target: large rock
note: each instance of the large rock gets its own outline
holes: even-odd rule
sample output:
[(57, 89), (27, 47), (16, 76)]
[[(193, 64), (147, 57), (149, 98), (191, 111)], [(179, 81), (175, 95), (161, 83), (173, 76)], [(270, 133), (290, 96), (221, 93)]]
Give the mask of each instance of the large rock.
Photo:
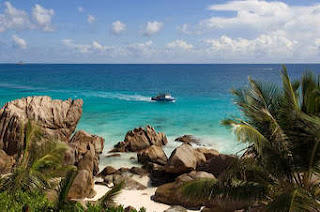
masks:
[(82, 199), (88, 197), (93, 191), (94, 182), (92, 174), (87, 170), (85, 169), (81, 169), (83, 170), (80, 170), (73, 181), (68, 194), (68, 199)]
[(195, 180), (200, 179), (206, 179), (215, 180), (215, 177), (211, 174), (206, 173), (204, 172), (200, 172), (192, 171), (192, 172), (184, 174), (176, 178), (175, 182), (168, 183), (160, 186), (157, 189), (153, 198), (155, 201), (171, 205), (180, 205), (187, 208), (194, 209), (198, 209), (202, 206), (205, 205), (205, 202), (184, 197), (180, 188), (184, 183)]
[(167, 137), (161, 132), (156, 132), (154, 128), (150, 126), (146, 126), (146, 128), (135, 128), (135, 129), (128, 132), (127, 133), (123, 142), (119, 142), (111, 152), (136, 152), (147, 148), (153, 145), (160, 146), (166, 145), (168, 141), (167, 142)]
[(14, 155), (22, 149), (24, 148), (24, 142), (21, 138), (21, 131), (24, 124), (31, 120), (35, 121), (43, 131), (45, 137), (55, 138), (65, 142), (69, 140), (70, 136), (72, 135), (81, 116), (83, 101), (81, 100), (73, 100), (69, 99), (64, 101), (60, 100), (53, 100), (47, 96), (35, 96), (15, 100), (7, 103), (0, 109), (0, 149), (2, 149), (9, 155)]
[[(79, 187), (78, 183), (73, 183), (70, 189), (69, 194), (70, 198), (76, 199), (90, 197), (94, 191), (93, 188), (94, 184), (92, 183), (94, 176), (98, 173), (99, 169), (99, 157), (103, 150), (104, 143), (104, 139), (98, 136), (90, 134), (82, 130), (75, 132), (69, 143), (70, 148), (65, 155), (65, 159), (72, 157), (69, 155), (74, 155), (74, 160), (79, 172), (78, 173), (75, 179), (83, 179), (85, 178), (89, 180), (82, 183), (85, 184)], [(84, 174), (83, 170), (87, 171)]]
[(108, 175), (111, 175), (117, 173), (117, 169), (113, 168), (115, 167), (109, 166), (107, 166), (96, 176), (100, 177), (104, 177)]
[(143, 164), (150, 162), (155, 163), (160, 165), (164, 165), (167, 163), (168, 159), (161, 147), (154, 145), (151, 146), (144, 150), (142, 150), (137, 153), (138, 161), (139, 162)]
[(93, 175), (95, 175), (98, 173), (99, 169), (98, 162), (99, 164), (99, 157), (103, 150), (104, 146), (104, 142), (105, 140), (101, 137), (94, 135), (92, 135), (82, 130), (75, 132), (69, 143), (73, 150), (74, 148), (75, 164), (79, 164), (82, 159), (88, 153), (86, 152), (91, 152), (91, 156), (93, 157), (93, 165), (92, 170)]
[(219, 155), (219, 152), (217, 150), (213, 149), (209, 149), (202, 147), (194, 149), (199, 152), (203, 153), (206, 159), (207, 160), (211, 159), (211, 158)]
[(10, 172), (12, 168), (15, 163), (15, 161), (13, 157), (8, 155), (2, 150), (0, 150), (0, 175), (3, 174), (9, 173)]
[(199, 165), (205, 162), (206, 160), (204, 154), (200, 152), (193, 149), (191, 145), (187, 144), (182, 144), (173, 151), (170, 157), (168, 162), (165, 167), (166, 172), (171, 173), (185, 173), (196, 169), (197, 165)]
[(200, 143), (199, 139), (198, 139), (192, 135), (183, 135), (183, 136), (176, 138), (175, 141), (176, 141), (188, 144), (192, 144), (192, 143), (196, 144), (200, 144)]
[(237, 157), (233, 155), (220, 154), (217, 156), (213, 157), (205, 162), (204, 164), (200, 165), (197, 169), (197, 170), (206, 172), (211, 173), (215, 176), (217, 177), (223, 172), (233, 163), (237, 160)]

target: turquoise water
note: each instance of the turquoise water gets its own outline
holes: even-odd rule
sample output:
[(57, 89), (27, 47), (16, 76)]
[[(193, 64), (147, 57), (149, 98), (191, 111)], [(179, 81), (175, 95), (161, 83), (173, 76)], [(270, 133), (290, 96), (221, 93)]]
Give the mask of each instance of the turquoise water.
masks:
[[(106, 139), (106, 151), (119, 141), (123, 140), (127, 131), (136, 127), (148, 124), (154, 126), (156, 130), (165, 132), (169, 139), (169, 149), (177, 145), (173, 140), (177, 137), (186, 134), (192, 134), (201, 139), (202, 143), (226, 153), (234, 153), (242, 148), (229, 131), (220, 125), (221, 120), (231, 115), (240, 115), (232, 102), (232, 97), (229, 92), (232, 87), (238, 87), (246, 85), (248, 75), (256, 79), (280, 83), (279, 73), (281, 66), (277, 64), (267, 65), (35, 65), (31, 64), (23, 65), (8, 65), (2, 64), (0, 68), (0, 104), (2, 105), (11, 100), (32, 95), (48, 95), (54, 98), (64, 99), (71, 98), (80, 98), (84, 100), (83, 115), (77, 129), (84, 129), (89, 132), (102, 136)], [(287, 65), (291, 76), (296, 79), (306, 68), (315, 71), (320, 70), (320, 65), (312, 64), (301, 64), (299, 65)], [(173, 103), (160, 103), (150, 101), (150, 97), (160, 92), (170, 91), (177, 101)]]

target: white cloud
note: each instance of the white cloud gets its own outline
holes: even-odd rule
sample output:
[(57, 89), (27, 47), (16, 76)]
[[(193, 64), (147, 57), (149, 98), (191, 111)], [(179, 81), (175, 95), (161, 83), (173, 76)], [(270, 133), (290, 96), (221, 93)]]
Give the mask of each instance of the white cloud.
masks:
[(115, 34), (119, 34), (124, 31), (125, 31), (126, 27), (126, 24), (122, 23), (122, 22), (118, 20), (112, 23), (112, 32)]
[(277, 58), (275, 59), (286, 58), (290, 58), (294, 53), (294, 51), (297, 46), (298, 42), (290, 39), (282, 32), (276, 32), (278, 33), (265, 34), (253, 39), (249, 39), (239, 38), (233, 39), (227, 36), (222, 36), (218, 39), (208, 39), (204, 41), (208, 46), (207, 50), (209, 54), (213, 54), (222, 57), (220, 56), (226, 55), (230, 58), (243, 58), (252, 60), (256, 58), (264, 57), (264, 59)]
[(13, 30), (36, 29), (41, 29), (44, 31), (53, 31), (52, 23), (52, 18), (54, 15), (54, 10), (52, 9), (46, 9), (41, 6), (42, 5), (36, 4), (32, 9), (32, 18), (31, 20), (30, 16), (26, 11), (17, 9), (9, 2), (5, 2), (4, 5), (5, 5), (5, 9), (3, 14), (0, 14), (0, 32), (3, 32), (7, 30)]
[(190, 50), (194, 47), (193, 46), (192, 44), (188, 44), (186, 41), (180, 40), (176, 40), (167, 44), (167, 47), (173, 49), (177, 49)]
[(84, 11), (84, 8), (82, 6), (78, 6), (77, 10), (78, 8), (78, 12), (80, 12), (80, 13)]
[(87, 22), (91, 24), (92, 23), (96, 20), (94, 16), (92, 15), (88, 15), (87, 18)]
[(20, 30), (28, 28), (33, 28), (32, 22), (31, 24), (28, 14), (24, 11), (23, 10), (19, 10), (13, 6), (10, 2), (6, 2), (4, 3), (6, 8), (3, 14), (0, 14), (0, 32), (3, 32), (9, 29), (16, 29)]
[[(215, 48), (209, 48), (210, 54), (218, 51), (223, 52), (228, 52), (223, 56), (229, 59), (231, 53), (237, 52), (238, 56), (233, 54), (234, 58), (250, 58), (249, 62), (260, 56), (261, 60), (265, 54), (267, 61), (272, 61), (272, 57), (279, 62), (279, 58), (291, 58), (291, 62), (298, 60), (302, 61), (307, 58), (316, 58), (319, 54), (319, 48), (315, 48), (316, 45), (315, 40), (320, 36), (320, 21), (315, 21), (320, 19), (320, 3), (304, 6), (290, 5), (284, 2), (280, 1), (250, 0), (237, 0), (219, 4), (213, 4), (206, 9), (215, 11), (214, 15), (206, 19), (199, 20), (197, 24), (185, 24), (177, 28), (179, 32), (189, 35), (200, 34), (214, 38), (208, 40), (207, 44), (211, 44)], [(221, 12), (227, 11), (232, 11), (226, 15), (220, 16)]]
[(105, 51), (108, 50), (109, 47), (101, 44), (96, 41), (93, 41), (92, 44), (77, 44), (72, 41), (73, 40), (68, 39), (64, 39), (63, 41), (62, 39), (62, 43), (66, 46), (77, 51), (78, 52), (83, 54), (94, 53), (100, 52), (100, 53)]
[(54, 31), (53, 27), (51, 21), (52, 23), (52, 18), (54, 15), (55, 14), (53, 9), (46, 9), (40, 5), (38, 4), (36, 4), (32, 9), (32, 13), (33, 17), (40, 27), (45, 31)]
[(151, 56), (154, 52), (153, 48), (152, 47), (153, 43), (152, 41), (148, 41), (144, 43), (128, 44), (129, 45), (119, 46), (109, 46), (103, 45), (96, 41), (94, 41), (90, 44), (80, 44), (74, 43), (74, 41), (69, 39), (65, 39), (61, 41), (63, 42), (62, 43), (69, 48), (76, 51), (77, 52), (83, 54), (95, 54), (100, 53), (98, 54), (114, 57), (119, 56), (117, 57), (130, 56)]
[(219, 11), (231, 11), (235, 12), (235, 15), (230, 17), (222, 16), (216, 16), (200, 21), (198, 27), (203, 30), (214, 30), (218, 29), (226, 33), (231, 30), (246, 32), (251, 35), (255, 33), (257, 34), (266, 33), (272, 31), (282, 30), (293, 35), (306, 38), (320, 33), (320, 22), (314, 20), (320, 20), (320, 3), (309, 6), (292, 6), (280, 1), (272, 1), (268, 2), (263, 0), (245, 0), (243, 1), (232, 1), (222, 4), (216, 4), (209, 6), (208, 10)]
[(16, 35), (12, 35), (12, 40), (14, 44), (15, 45), (22, 49), (26, 49), (27, 47), (27, 42), (23, 39), (19, 37)]
[(107, 46), (102, 45), (96, 41), (93, 41), (92, 44), (92, 48), (98, 50), (103, 51), (107, 49)]
[(160, 31), (160, 30), (163, 26), (163, 23), (162, 22), (154, 21), (150, 21), (148, 22), (147, 23), (145, 29), (143, 33), (143, 34), (147, 36), (151, 36), (151, 35), (155, 34)]

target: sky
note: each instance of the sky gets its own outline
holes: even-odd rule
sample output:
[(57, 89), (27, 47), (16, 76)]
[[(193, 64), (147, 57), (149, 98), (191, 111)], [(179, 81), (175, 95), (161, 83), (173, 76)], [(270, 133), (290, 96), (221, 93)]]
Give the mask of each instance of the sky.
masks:
[(31, 63), (316, 63), (320, 62), (320, 0), (298, 0), (274, 1), (252, 0), (231, 1), (219, 0), (92, 0), (14, 0), (4, 1), (0, 0), (0, 63), (15, 63), (21, 61)]

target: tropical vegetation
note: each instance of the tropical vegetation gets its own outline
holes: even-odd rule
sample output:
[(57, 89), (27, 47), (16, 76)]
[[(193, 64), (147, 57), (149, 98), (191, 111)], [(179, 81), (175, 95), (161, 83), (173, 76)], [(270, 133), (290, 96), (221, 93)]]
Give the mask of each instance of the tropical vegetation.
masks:
[[(54, 140), (46, 140), (36, 124), (30, 121), (26, 125), (21, 127), (21, 137), (25, 146), (23, 150), (19, 152), (17, 158), (19, 158), (11, 173), (0, 176), (0, 211), (77, 211), (82, 212), (86, 211), (93, 212), (124, 212), (123, 206), (116, 206), (112, 199), (120, 192), (124, 185), (123, 182), (115, 186), (95, 203), (90, 203), (84, 206), (79, 203), (72, 201), (67, 198), (72, 183), (77, 173), (77, 167), (63, 164), (63, 158), (64, 154), (67, 149), (67, 145), (62, 142)], [(58, 197), (50, 201), (50, 191), (57, 191)], [(140, 212), (146, 211), (143, 207)]]
[[(192, 182), (183, 186), (184, 196), (205, 200), (213, 205), (218, 204), (217, 200), (222, 199), (240, 202), (248, 208), (257, 206), (259, 211), (297, 212), (302, 211), (320, 211), (320, 189), (319, 185), (320, 169), (320, 76), (307, 71), (299, 80), (291, 80), (284, 65), (281, 72), (282, 82), (281, 87), (273, 83), (260, 82), (249, 78), (249, 83), (247, 87), (232, 90), (235, 103), (242, 113), (242, 117), (232, 117), (221, 122), (233, 130), (239, 141), (246, 143), (248, 147), (242, 156), (237, 160), (222, 174), (215, 181), (209, 180), (204, 180)], [(228, 204), (219, 206), (227, 208)]]

